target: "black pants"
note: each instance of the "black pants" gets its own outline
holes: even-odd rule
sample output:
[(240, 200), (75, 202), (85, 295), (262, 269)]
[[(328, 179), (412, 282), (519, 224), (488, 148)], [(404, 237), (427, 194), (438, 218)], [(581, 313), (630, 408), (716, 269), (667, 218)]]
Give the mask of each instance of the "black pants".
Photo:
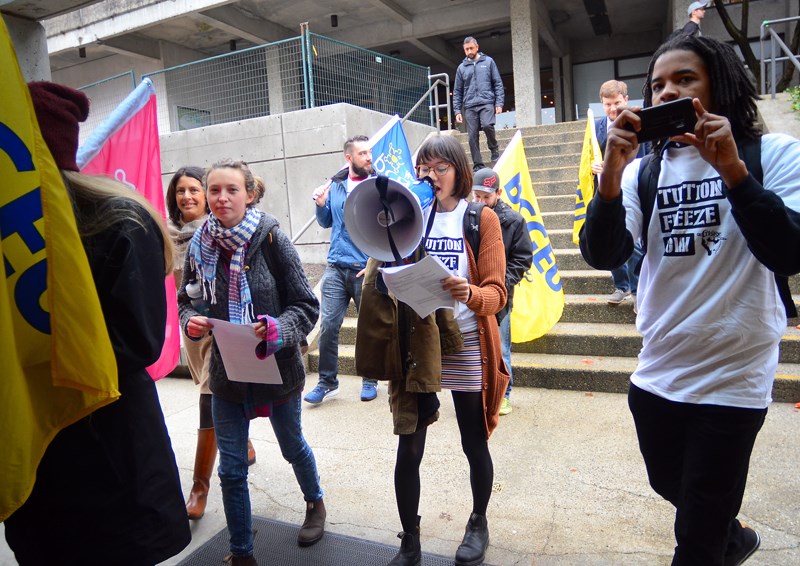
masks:
[(744, 492), (751, 454), (756, 437), (764, 422), (767, 409), (748, 409), (714, 405), (680, 403), (667, 400), (631, 385), (629, 391), (629, 406), (634, 419), (640, 447), (646, 466), (650, 483), (654, 490), (676, 507), (675, 532), (677, 544), (672, 565), (723, 566), (725, 554), (733, 553), (740, 544), (741, 527), (736, 517), (739, 512)]
[(466, 122), (468, 135), (469, 144), (472, 160), (474, 165), (483, 165), (480, 149), (479, 134), (481, 130), (486, 135), (488, 147), (491, 152), (496, 152), (499, 147), (495, 134), (495, 108), (492, 104), (464, 109), (464, 117)]

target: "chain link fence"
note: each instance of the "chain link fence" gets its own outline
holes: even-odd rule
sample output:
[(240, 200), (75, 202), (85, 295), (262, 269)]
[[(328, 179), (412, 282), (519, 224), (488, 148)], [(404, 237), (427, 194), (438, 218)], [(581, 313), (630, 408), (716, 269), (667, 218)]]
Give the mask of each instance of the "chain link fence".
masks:
[(133, 70), (84, 86), (77, 89), (84, 92), (90, 100), (90, 112), (86, 121), (81, 124), (79, 140), (81, 144), (94, 129), (102, 123), (105, 119), (125, 98), (137, 86)]
[(157, 95), (159, 132), (163, 133), (183, 130), (297, 110), (307, 107), (304, 83), (301, 38), (294, 38), (202, 60), (145, 75), (153, 81)]
[[(389, 56), (308, 32), (309, 93), (311, 106), (321, 106), (343, 102), (388, 114), (405, 115), (429, 89), (429, 68), (403, 61)], [(431, 113), (427, 104), (423, 104), (407, 119), (431, 125)]]
[[(157, 94), (159, 132), (164, 133), (190, 129), (337, 103), (347, 103), (389, 114), (405, 115), (429, 88), (429, 69), (365, 49), (306, 32), (302, 36), (206, 59), (144, 75), (153, 81)], [(423, 104), (408, 119), (431, 125), (432, 119), (428, 104)]]

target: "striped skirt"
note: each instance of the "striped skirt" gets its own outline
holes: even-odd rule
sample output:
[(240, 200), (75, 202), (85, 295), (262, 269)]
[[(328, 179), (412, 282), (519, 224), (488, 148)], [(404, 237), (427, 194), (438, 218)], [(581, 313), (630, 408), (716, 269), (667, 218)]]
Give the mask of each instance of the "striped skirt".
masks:
[(464, 348), (456, 354), (442, 356), (442, 389), (466, 392), (482, 392), (482, 370), (480, 344), (478, 331), (463, 333)]

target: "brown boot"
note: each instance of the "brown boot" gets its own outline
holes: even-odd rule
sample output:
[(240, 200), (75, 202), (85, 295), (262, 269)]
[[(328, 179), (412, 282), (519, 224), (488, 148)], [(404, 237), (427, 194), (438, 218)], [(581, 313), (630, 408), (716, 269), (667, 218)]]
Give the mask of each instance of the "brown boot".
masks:
[(324, 527), (326, 516), (326, 511), (323, 500), (313, 502), (306, 502), (307, 506), (305, 520), (298, 534), (298, 545), (302, 547), (307, 547), (312, 545), (319, 541), (324, 535)]
[(205, 511), (210, 479), (213, 470), (217, 452), (217, 445), (214, 427), (198, 429), (198, 435), (192, 488), (186, 504), (187, 513), (189, 520), (197, 520), (203, 517)]
[(256, 461), (256, 455), (254, 447), (250, 439), (248, 437), (248, 450), (247, 454), (248, 460), (248, 466), (252, 466)]

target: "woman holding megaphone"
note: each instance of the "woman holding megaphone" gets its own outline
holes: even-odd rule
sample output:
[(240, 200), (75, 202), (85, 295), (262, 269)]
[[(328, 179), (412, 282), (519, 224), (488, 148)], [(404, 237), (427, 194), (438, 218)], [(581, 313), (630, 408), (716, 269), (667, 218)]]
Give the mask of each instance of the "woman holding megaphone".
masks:
[[(402, 526), (400, 550), (389, 566), (416, 566), (421, 564), (421, 552), (418, 509), (420, 497), (420, 467), (425, 446), (428, 426), (439, 419), (437, 391), (451, 390), (463, 449), (469, 463), (472, 498), (472, 509), (462, 543), (457, 549), (455, 560), (457, 566), (477, 565), (483, 562), (489, 539), (486, 513), (493, 483), (493, 465), (487, 441), (498, 422), (499, 409), (509, 378), (502, 359), (499, 331), (495, 315), (506, 302), (504, 249), (498, 217), (487, 207), (468, 203), (472, 185), (472, 170), (462, 146), (452, 137), (437, 135), (427, 140), (419, 149), (416, 163), (417, 177), (428, 179), (433, 187), (436, 202), (430, 213), (434, 215), (430, 230), (418, 248), (406, 262), (419, 260), (427, 254), (437, 256), (451, 269), (451, 275), (441, 281), (442, 289), (449, 291), (455, 301), (456, 309), (441, 309), (422, 319), (408, 306), (389, 295), (377, 269), (384, 264), (373, 259), (369, 260), (363, 285), (356, 349), (356, 371), (364, 377), (389, 380), (390, 403), (395, 432), (399, 437), (394, 478), (397, 504)], [(480, 242), (474, 251), (464, 234), (479, 225)], [(470, 221), (470, 215), (479, 215), (479, 222)]]

